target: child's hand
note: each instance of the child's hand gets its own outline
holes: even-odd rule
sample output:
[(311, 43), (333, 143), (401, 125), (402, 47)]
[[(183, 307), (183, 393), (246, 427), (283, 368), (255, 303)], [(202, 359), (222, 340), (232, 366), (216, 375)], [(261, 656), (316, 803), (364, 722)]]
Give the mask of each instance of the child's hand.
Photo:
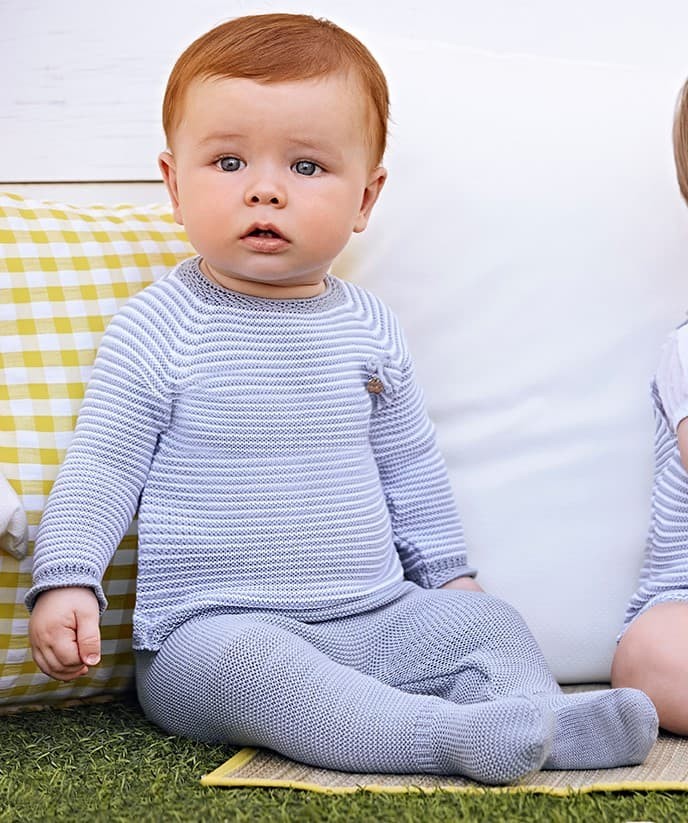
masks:
[(71, 587), (47, 590), (40, 594), (34, 606), (29, 625), (29, 636), (34, 660), (42, 672), (58, 680), (69, 681), (86, 674), (89, 666), (96, 665), (100, 659), (99, 603), (91, 589), (84, 587)]
[(441, 586), (442, 589), (450, 589), (474, 591), (480, 592), (484, 591), (480, 585), (476, 582), (474, 578), (467, 576), (463, 576), (449, 581)]

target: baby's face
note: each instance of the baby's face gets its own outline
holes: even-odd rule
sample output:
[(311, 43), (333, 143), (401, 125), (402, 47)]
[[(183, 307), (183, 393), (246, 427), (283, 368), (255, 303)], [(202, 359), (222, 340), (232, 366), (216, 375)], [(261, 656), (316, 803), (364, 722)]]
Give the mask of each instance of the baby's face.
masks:
[(386, 174), (382, 168), (372, 168), (366, 113), (358, 84), (342, 75), (329, 75), (313, 80), (267, 84), (239, 78), (215, 78), (194, 82), (186, 94), (182, 118), (173, 135), (171, 151), (161, 154), (161, 166), (173, 204), (176, 220), (185, 227), (190, 241), (202, 258), (205, 273), (226, 287), (264, 296), (309, 296), (322, 290), (324, 277), (353, 232), (363, 231)]

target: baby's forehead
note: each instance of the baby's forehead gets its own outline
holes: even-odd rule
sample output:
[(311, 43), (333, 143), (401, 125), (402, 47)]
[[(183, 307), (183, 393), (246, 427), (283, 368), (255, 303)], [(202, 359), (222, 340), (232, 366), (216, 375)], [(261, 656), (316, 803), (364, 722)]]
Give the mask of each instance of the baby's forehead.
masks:
[(213, 132), (219, 134), (240, 130), (245, 123), (265, 122), (265, 129), (272, 133), (279, 132), (282, 121), (285, 129), (290, 128), (300, 135), (303, 142), (317, 142), (316, 136), (325, 133), (334, 141), (339, 133), (343, 143), (346, 138), (367, 145), (370, 141), (371, 105), (357, 78), (350, 73), (339, 72), (316, 77), (284, 81), (276, 81), (219, 75), (199, 77), (190, 82), (179, 109), (176, 129), (212, 128)]
[(327, 96), (344, 106), (352, 102), (367, 103), (369, 96), (362, 80), (356, 72), (343, 69), (339, 71), (290, 79), (278, 79), (218, 74), (196, 76), (190, 81), (187, 87), (186, 95), (202, 92), (203, 89), (221, 84), (231, 84), (237, 86), (264, 88), (270, 89), (278, 97), (288, 98), (297, 95), (305, 97), (319, 97)]

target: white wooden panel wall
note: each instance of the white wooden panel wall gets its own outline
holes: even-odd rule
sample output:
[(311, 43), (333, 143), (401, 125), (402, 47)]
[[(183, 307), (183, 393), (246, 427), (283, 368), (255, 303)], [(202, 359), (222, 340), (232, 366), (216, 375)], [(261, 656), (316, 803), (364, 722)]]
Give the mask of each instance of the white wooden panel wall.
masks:
[(389, 36), (449, 40), (472, 48), (554, 55), (565, 59), (625, 63), (683, 70), (688, 49), (688, 2), (681, 0), (482, 0), (428, 0), (422, 3), (399, 0), (286, 0), (256, 3), (235, 0), (57, 0), (0, 0), (0, 187), (60, 197), (93, 180), (100, 185), (82, 189), (90, 200), (122, 199), (122, 192), (133, 193), (140, 202), (163, 197), (160, 184), (143, 185), (159, 179), (155, 158), (164, 144), (160, 124), (160, 105), (167, 75), (178, 54), (191, 40), (216, 23), (238, 14), (272, 11), (298, 11), (329, 17), (364, 37), (371, 46)]

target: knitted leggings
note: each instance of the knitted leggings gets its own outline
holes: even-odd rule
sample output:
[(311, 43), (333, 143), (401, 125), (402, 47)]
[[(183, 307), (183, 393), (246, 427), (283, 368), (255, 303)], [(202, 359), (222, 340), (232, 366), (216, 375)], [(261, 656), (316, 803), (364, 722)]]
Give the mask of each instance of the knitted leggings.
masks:
[(174, 631), (157, 652), (137, 652), (137, 690), (145, 716), (168, 732), (201, 740), (270, 748), (297, 760), (328, 768), (352, 771), (460, 773), (487, 782), (505, 782), (541, 766), (551, 749), (554, 721), (551, 708), (517, 696), (540, 695), (549, 702), (571, 697), (562, 695), (535, 641), (517, 611), (489, 594), (448, 590), (425, 590), (409, 584), (409, 591), (399, 599), (370, 613), (308, 624), (275, 613), (213, 614), (189, 620)]

